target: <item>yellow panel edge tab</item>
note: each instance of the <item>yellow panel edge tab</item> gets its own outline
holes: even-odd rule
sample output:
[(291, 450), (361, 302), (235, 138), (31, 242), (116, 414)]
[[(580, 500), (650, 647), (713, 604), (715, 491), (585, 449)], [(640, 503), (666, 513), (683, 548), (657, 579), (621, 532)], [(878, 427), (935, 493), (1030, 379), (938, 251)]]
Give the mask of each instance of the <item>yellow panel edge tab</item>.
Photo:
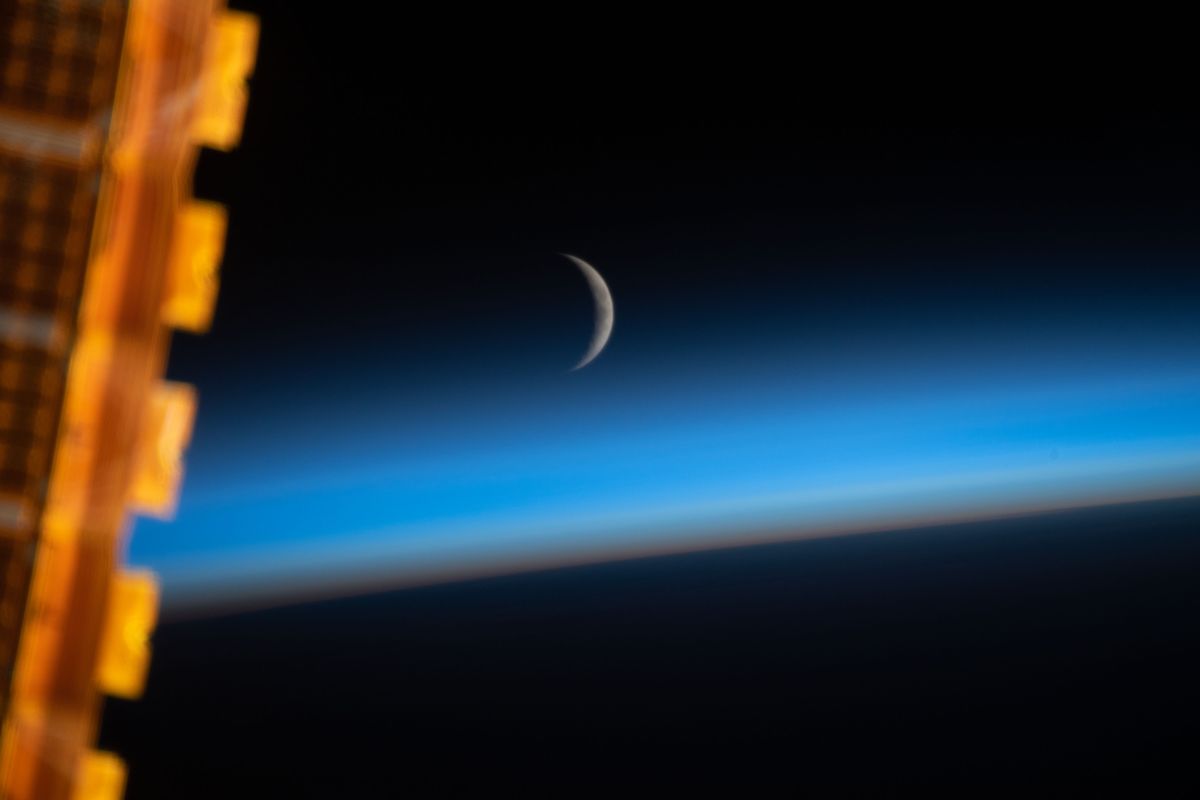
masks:
[(163, 322), (172, 327), (198, 333), (206, 331), (211, 324), (219, 283), (218, 272), (223, 250), (227, 215), (221, 204), (196, 201), (183, 206), (177, 214), (168, 270), (166, 295), (163, 308)]
[(72, 796), (72, 800), (120, 800), (124, 793), (126, 777), (125, 767), (121, 759), (110, 753), (98, 751), (90, 751), (84, 755), (79, 770), (79, 775)]
[(155, 577), (147, 571), (127, 571), (118, 574), (111, 586), (105, 623), (102, 635), (97, 671), (97, 688), (110, 695), (130, 699), (140, 696), (143, 690), (150, 659), (150, 638), (157, 620), (159, 590)]
[(257, 18), (250, 14), (228, 11), (221, 14), (216, 23), (215, 35), (212, 39), (204, 86), (192, 129), (193, 139), (199, 144), (223, 150), (232, 148), (240, 138), (247, 100), (246, 80), (252, 72), (255, 62), (259, 29)]
[(129, 499), (131, 509), (136, 512), (165, 519), (173, 515), (183, 474), (183, 453), (190, 439), (196, 407), (195, 390), (187, 384), (172, 382), (159, 382), (152, 390), (143, 420), (143, 429), (138, 443)]

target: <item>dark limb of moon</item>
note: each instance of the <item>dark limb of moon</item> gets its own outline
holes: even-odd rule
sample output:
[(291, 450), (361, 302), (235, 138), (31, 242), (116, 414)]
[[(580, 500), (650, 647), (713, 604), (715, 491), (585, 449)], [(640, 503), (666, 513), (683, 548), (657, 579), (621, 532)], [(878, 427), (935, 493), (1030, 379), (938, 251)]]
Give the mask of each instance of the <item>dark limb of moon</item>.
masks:
[(562, 255), (576, 265), (583, 274), (593, 295), (595, 307), (595, 325), (592, 337), (586, 352), (572, 370), (579, 370), (595, 359), (604, 348), (612, 332), (614, 321), (614, 306), (611, 294), (604, 280), (595, 268), (580, 258), (564, 253)]

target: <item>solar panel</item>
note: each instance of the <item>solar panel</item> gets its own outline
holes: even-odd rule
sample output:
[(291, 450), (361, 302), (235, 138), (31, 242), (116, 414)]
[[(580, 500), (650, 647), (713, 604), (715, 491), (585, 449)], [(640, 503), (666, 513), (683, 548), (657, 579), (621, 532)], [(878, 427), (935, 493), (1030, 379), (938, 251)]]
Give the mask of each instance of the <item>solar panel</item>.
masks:
[(189, 190), (197, 146), (230, 147), (238, 137), (257, 34), (255, 19), (225, 10), (217, 0), (3, 0), (0, 4), (0, 581), (0, 795), (6, 798), (119, 797), (125, 769), (116, 756), (92, 751), (102, 693), (134, 697), (142, 691), (158, 589), (152, 576), (118, 568), (129, 512), (171, 514), (195, 402), (191, 387), (161, 381), (170, 326), (201, 330), (209, 324), (224, 231), (223, 208), (191, 199)]

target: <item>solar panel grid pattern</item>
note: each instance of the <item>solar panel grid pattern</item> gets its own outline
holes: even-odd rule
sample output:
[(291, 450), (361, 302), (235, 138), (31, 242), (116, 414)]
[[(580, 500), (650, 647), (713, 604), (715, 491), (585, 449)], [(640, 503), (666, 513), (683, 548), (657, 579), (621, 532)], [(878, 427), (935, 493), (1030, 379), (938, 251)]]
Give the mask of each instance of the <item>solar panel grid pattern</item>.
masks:
[[(0, 712), (7, 696), (30, 578), (38, 519), (44, 499), (63, 396), (70, 343), (82, 288), (99, 188), (100, 164), (93, 160), (53, 159), (26, 139), (20, 147), (0, 139), (0, 582)], [(125, 0), (0, 0), (0, 118), (25, 130), (73, 135), (106, 127), (113, 100), (126, 12)]]
[(2, 0), (0, 7), (0, 107), (82, 123), (108, 114), (115, 81), (125, 14), (125, 2), (109, 0)]

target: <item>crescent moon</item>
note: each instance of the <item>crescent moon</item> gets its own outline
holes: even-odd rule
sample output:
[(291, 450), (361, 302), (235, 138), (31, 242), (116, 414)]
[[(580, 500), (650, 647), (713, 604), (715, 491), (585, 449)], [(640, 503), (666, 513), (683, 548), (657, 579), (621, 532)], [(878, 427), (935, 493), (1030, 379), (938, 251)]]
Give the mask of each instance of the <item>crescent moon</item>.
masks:
[(595, 359), (605, 347), (611, 335), (614, 323), (614, 306), (612, 296), (605, 282), (597, 270), (585, 261), (575, 256), (563, 253), (562, 255), (576, 265), (583, 274), (593, 295), (595, 307), (595, 325), (592, 337), (587, 350), (578, 363), (571, 370), (581, 369)]

